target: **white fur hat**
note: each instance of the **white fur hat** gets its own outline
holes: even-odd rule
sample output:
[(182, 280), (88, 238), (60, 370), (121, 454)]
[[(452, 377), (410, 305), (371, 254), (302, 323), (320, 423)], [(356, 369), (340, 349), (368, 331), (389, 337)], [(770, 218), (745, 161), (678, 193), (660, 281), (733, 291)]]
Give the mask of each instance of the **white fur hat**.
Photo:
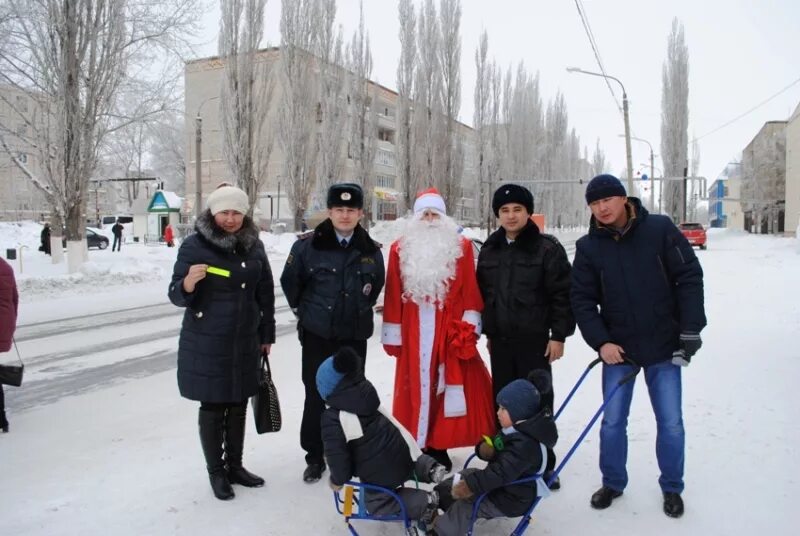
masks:
[(414, 204), (414, 214), (419, 213), (427, 209), (433, 209), (439, 212), (443, 215), (446, 215), (446, 209), (444, 200), (436, 188), (429, 188), (419, 193)]
[(211, 193), (207, 200), (207, 206), (213, 216), (222, 211), (229, 210), (233, 210), (245, 215), (249, 209), (249, 204), (247, 194), (242, 190), (234, 186), (221, 186)]

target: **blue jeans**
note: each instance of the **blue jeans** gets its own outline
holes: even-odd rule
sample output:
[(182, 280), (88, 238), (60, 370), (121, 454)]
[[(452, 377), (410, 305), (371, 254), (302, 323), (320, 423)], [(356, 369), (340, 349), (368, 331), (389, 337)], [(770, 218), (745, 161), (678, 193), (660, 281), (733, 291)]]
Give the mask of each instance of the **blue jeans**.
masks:
[[(661, 474), (658, 482), (663, 492), (681, 493), (684, 488), (683, 478), (685, 434), (683, 425), (681, 405), (682, 394), (681, 381), (681, 367), (674, 365), (668, 360), (644, 368), (644, 374), (657, 424), (656, 455)], [(635, 379), (620, 387), (605, 409), (600, 431), (600, 465), (604, 486), (619, 491), (623, 491), (629, 481), (626, 468), (628, 441), (626, 432)], [(603, 364), (603, 391), (605, 399), (620, 379), (633, 369), (630, 365), (607, 365)]]

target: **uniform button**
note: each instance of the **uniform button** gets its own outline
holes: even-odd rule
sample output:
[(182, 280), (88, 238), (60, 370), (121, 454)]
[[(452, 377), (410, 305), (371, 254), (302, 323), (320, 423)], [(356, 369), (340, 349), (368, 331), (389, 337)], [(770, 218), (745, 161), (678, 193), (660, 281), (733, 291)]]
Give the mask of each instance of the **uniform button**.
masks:
[(203, 312), (201, 311), (199, 312), (197, 312), (196, 315), (197, 318), (201, 318), (203, 316)]
[(333, 308), (330, 306), (328, 306), (327, 309), (330, 310)]
[(242, 262), (241, 265), (244, 268), (246, 268), (246, 262)]
[(247, 284), (243, 283), (241, 284), (241, 288), (245, 289), (244, 288), (247, 286), (245, 285)]
[(332, 270), (335, 274), (336, 270), (334, 267)]

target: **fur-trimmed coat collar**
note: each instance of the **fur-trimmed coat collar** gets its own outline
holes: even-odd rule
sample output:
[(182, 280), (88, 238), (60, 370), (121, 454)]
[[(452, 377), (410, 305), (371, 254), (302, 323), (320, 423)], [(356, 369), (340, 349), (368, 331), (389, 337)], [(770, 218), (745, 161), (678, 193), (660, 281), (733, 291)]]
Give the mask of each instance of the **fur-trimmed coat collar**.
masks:
[(242, 228), (235, 233), (228, 233), (217, 225), (210, 211), (207, 208), (199, 217), (196, 222), (195, 227), (196, 232), (212, 245), (224, 251), (235, 253), (239, 252), (246, 253), (259, 241), (259, 231), (252, 219), (248, 216), (244, 217)]
[[(321, 223), (315, 228), (312, 242), (313, 248), (321, 250), (340, 249), (341, 247), (336, 238), (336, 233), (331, 220), (328, 218)], [(363, 227), (359, 223), (354, 230), (353, 236), (349, 243), (349, 247), (354, 247), (364, 254), (372, 254), (377, 251), (378, 247)]]
[[(541, 233), (537, 225), (529, 220), (526, 225), (514, 241), (517, 246), (526, 250), (534, 251), (541, 235)], [(500, 248), (506, 246), (507, 242), (505, 230), (501, 227), (488, 237), (483, 247), (494, 248)]]

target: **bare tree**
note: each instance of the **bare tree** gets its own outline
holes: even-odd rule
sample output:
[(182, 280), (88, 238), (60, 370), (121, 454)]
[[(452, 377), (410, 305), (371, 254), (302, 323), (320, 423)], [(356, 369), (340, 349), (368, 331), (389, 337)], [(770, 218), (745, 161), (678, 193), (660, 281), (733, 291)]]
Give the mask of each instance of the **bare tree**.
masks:
[(319, 126), (317, 137), (317, 179), (318, 189), (324, 192), (340, 178), (344, 165), (346, 138), (341, 134), (347, 130), (348, 117), (345, 92), (347, 88), (348, 78), (344, 63), (343, 39), (341, 27), (334, 31), (334, 23), (336, 11), (336, 0), (322, 0), (322, 23), (318, 45), (317, 56), (320, 62), (319, 75), (319, 92), (320, 98), (316, 120)]
[(487, 183), (488, 177), (487, 169), (488, 163), (491, 95), (490, 91), (492, 68), (487, 59), (488, 49), (488, 35), (485, 29), (481, 36), (475, 53), (476, 79), (474, 94), (473, 126), (476, 132), (477, 165), (478, 169), (477, 177), (478, 205), (478, 212), (479, 220), (483, 221), (488, 209), (488, 199), (491, 192)]
[[(688, 48), (685, 42), (683, 25), (675, 18), (672, 23), (672, 30), (668, 39), (667, 58), (663, 66), (662, 76), (661, 151), (664, 168), (664, 177), (671, 178), (684, 176), (684, 170), (688, 165), (688, 124), (689, 116), (688, 103), (689, 87), (688, 83), (689, 67), (689, 57)], [(673, 221), (678, 221), (682, 217), (683, 201), (682, 181), (665, 181), (663, 185), (665, 206), (664, 213), (672, 217)]]
[(185, 150), (186, 131), (183, 115), (171, 112), (166, 114), (157, 121), (150, 123), (148, 129), (152, 141), (150, 149), (151, 159), (151, 167), (158, 176), (163, 180), (165, 189), (176, 192), (180, 196), (185, 195), (185, 179), (186, 173)]
[(413, 135), (416, 150), (414, 155), (413, 180), (419, 187), (433, 186), (438, 162), (439, 135), (442, 124), (440, 120), (442, 114), (441, 93), (442, 76), (439, 61), (440, 34), (436, 10), (433, 0), (426, 0), (418, 18), (417, 47), (419, 54), (414, 85), (414, 108), (412, 121)]
[(604, 152), (601, 148), (599, 138), (597, 138), (596, 143), (595, 149), (593, 154), (591, 167), (591, 171), (594, 176), (602, 174), (606, 172), (607, 168), (606, 158)]
[(299, 229), (315, 185), (315, 163), (317, 146), (313, 137), (316, 126), (316, 113), (319, 100), (314, 61), (311, 51), (315, 50), (320, 16), (317, 2), (313, 0), (282, 0), (281, 21), (281, 54), (280, 63), (282, 98), (279, 113), (279, 136), (284, 155), (284, 171), (286, 191), (293, 210), (295, 228)]
[[(173, 52), (186, 49), (185, 35), (194, 29), (198, 0), (142, 0), (135, 2), (112, 0), (6, 0), (6, 16), (0, 23), (0, 35), (6, 35), (5, 45), (0, 52), (0, 80), (30, 94), (37, 104), (28, 111), (15, 109), (15, 119), (23, 122), (28, 130), (27, 141), (38, 156), (39, 170), (31, 170), (19, 158), (11, 157), (15, 164), (43, 193), (51, 207), (51, 221), (54, 230), (55, 252), (60, 252), (60, 228), (65, 225), (69, 256), (69, 271), (76, 271), (85, 259), (84, 222), (88, 184), (97, 167), (99, 154), (104, 138), (110, 133), (145, 116), (162, 112), (164, 108), (163, 94), (164, 84), (147, 84), (143, 65), (160, 50)], [(119, 102), (133, 94), (137, 94), (139, 117), (132, 117), (120, 112)], [(0, 144), (8, 151), (9, 147), (4, 138), (7, 129), (0, 129)], [(140, 91), (146, 84), (149, 88), (145, 94)]]
[[(688, 183), (690, 189), (687, 194), (688, 208), (688, 218), (692, 221), (697, 221), (697, 209), (699, 200), (698, 196), (703, 194), (700, 190), (700, 184), (694, 180)], [(689, 169), (689, 175), (696, 178), (699, 174), (700, 158), (701, 158), (699, 142), (695, 137), (691, 143), (691, 159)]]
[(455, 134), (456, 123), (460, 107), (461, 93), (460, 63), (461, 57), (461, 42), (460, 29), (461, 9), (460, 0), (441, 0), (440, 6), (441, 34), (439, 53), (439, 64), (442, 72), (441, 97), (443, 108), (443, 129), (441, 141), (441, 149), (442, 163), (435, 181), (444, 199), (449, 212), (452, 213), (461, 196), (461, 177), (464, 166), (460, 137)]
[(417, 60), (416, 35), (416, 16), (412, 0), (401, 0), (398, 5), (400, 29), (399, 35), (401, 47), (401, 52), (397, 72), (398, 103), (397, 110), (397, 147), (396, 166), (405, 209), (409, 209), (413, 204), (418, 185), (412, 172), (412, 165), (416, 149), (411, 122), (412, 113), (411, 108), (411, 100), (414, 90), (413, 86), (414, 80), (415, 65)]
[(349, 68), (352, 74), (350, 87), (351, 111), (350, 148), (349, 155), (352, 159), (357, 181), (361, 183), (364, 190), (364, 204), (368, 223), (372, 218), (372, 194), (374, 187), (373, 169), (376, 150), (377, 128), (377, 87), (370, 82), (372, 70), (372, 59), (368, 34), (365, 30), (362, 4), (359, 26), (349, 47)]
[(273, 94), (272, 70), (266, 54), (258, 52), (263, 35), (264, 15), (266, 0), (221, 0), (221, 17), (219, 39), (219, 53), (225, 65), (220, 103), (224, 144), (224, 157), (236, 182), (248, 195), (251, 216), (257, 203), (259, 190), (267, 175), (269, 160), (273, 145), (272, 129), (265, 128)]

